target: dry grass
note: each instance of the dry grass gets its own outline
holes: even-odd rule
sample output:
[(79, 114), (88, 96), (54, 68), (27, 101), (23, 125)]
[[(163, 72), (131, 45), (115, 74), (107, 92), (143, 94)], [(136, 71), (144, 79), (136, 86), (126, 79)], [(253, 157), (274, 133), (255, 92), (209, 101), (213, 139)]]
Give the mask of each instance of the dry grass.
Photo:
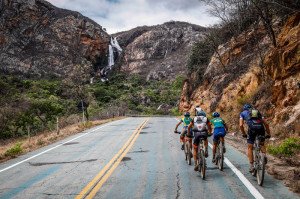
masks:
[(58, 135), (56, 131), (48, 132), (43, 132), (35, 136), (25, 138), (11, 139), (3, 141), (0, 141), (0, 162), (3, 162), (13, 158), (17, 157), (17, 155), (6, 155), (8, 154), (6, 152), (11, 149), (18, 143), (22, 143), (21, 145), (22, 153), (18, 155), (20, 155), (37, 149), (63, 139), (67, 137), (83, 131), (84, 130), (98, 125), (125, 118), (123, 117), (117, 117), (115, 118), (108, 119), (102, 120), (91, 121), (83, 125), (82, 123), (70, 125), (60, 130), (59, 134)]

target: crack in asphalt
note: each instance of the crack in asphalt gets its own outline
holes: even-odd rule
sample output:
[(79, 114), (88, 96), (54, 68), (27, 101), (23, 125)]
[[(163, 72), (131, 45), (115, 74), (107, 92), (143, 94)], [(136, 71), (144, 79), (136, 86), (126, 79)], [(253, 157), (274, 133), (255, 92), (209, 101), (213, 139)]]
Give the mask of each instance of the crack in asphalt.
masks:
[(180, 182), (179, 174), (178, 172), (176, 176), (177, 182), (177, 186), (176, 199), (178, 199), (180, 195), (180, 189), (181, 191)]
[(72, 161), (56, 162), (42, 162), (34, 163), (30, 162), (28, 163), (32, 166), (42, 166), (47, 165), (60, 164), (64, 164), (75, 163), (79, 163), (90, 162), (97, 161), (97, 159), (91, 159), (87, 160), (77, 161)]
[(60, 194), (50, 193), (41, 193), (41, 194), (49, 196), (76, 196), (79, 194), (66, 194), (58, 193)]

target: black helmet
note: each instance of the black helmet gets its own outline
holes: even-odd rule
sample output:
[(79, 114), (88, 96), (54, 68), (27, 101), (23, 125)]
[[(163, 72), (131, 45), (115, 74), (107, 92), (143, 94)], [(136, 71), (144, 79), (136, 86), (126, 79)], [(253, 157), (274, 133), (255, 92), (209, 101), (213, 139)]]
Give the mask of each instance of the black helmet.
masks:
[(189, 112), (185, 112), (184, 115), (186, 117), (190, 117), (190, 113)]
[(249, 104), (245, 104), (243, 107), (243, 110), (250, 110), (252, 107), (253, 106)]
[(212, 117), (217, 118), (215, 117), (220, 117), (220, 114), (218, 112), (214, 112), (212, 115)]
[(201, 110), (202, 111), (197, 111), (197, 116), (202, 116), (206, 117), (206, 113), (205, 112)]

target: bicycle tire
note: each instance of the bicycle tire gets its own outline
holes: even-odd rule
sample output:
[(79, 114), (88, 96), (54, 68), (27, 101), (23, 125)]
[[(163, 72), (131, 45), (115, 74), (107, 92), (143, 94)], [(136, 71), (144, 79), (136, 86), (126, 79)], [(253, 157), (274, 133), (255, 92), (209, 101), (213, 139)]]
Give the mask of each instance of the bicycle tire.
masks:
[(186, 162), (188, 159), (187, 155), (187, 151), (186, 142), (184, 142), (183, 146), (184, 148), (184, 153)]
[(187, 157), (188, 165), (191, 165), (191, 148), (190, 143), (191, 142), (187, 141)]
[(263, 185), (265, 170), (265, 155), (261, 153), (260, 156), (258, 164), (256, 176), (257, 178), (258, 185), (261, 186)]
[(204, 165), (206, 165), (205, 160), (206, 162), (205, 158), (203, 149), (202, 151), (201, 149), (200, 155), (201, 161), (200, 159), (201, 168), (200, 172), (202, 180), (203, 179), (205, 179), (206, 170), (206, 166)]
[(221, 141), (218, 146), (218, 149), (217, 149), (219, 152), (218, 163), (218, 167), (221, 172), (223, 170), (224, 156), (223, 145)]

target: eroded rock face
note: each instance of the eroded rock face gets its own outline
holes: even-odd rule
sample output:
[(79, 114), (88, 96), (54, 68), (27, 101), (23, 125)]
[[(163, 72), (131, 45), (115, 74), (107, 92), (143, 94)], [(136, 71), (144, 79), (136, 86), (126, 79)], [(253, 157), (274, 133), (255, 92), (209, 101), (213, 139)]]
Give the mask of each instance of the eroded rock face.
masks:
[(40, 0), (1, 0), (0, 7), (0, 69), (3, 73), (16, 74), (21, 74), (31, 76), (54, 76), (59, 77), (74, 73), (74, 65), (80, 65), (88, 73), (93, 73), (93, 65), (101, 65), (106, 59), (109, 39), (109, 35), (98, 24), (76, 12), (57, 8), (46, 1)]
[(115, 35), (124, 51), (124, 55), (121, 64), (121, 69), (126, 72), (133, 74), (135, 73), (143, 76), (148, 80), (158, 80), (175, 78), (179, 74), (185, 74), (189, 53), (194, 42), (203, 39), (203, 33), (207, 31), (205, 28), (199, 26), (181, 22), (169, 22), (164, 24), (150, 27), (140, 27), (124, 32), (118, 33)]
[(299, 135), (300, 111), (300, 90), (298, 85), (300, 77), (300, 13), (290, 17), (283, 27), (278, 27), (277, 41), (278, 46), (273, 48), (271, 42), (261, 27), (256, 31), (250, 30), (233, 39), (225, 44), (219, 46), (219, 53), (221, 56), (221, 62), (216, 53), (212, 58), (206, 70), (203, 83), (190, 92), (191, 86), (187, 81), (184, 86), (179, 107), (181, 111), (193, 111), (196, 105), (200, 105), (205, 110), (209, 113), (216, 110), (231, 123), (231, 130), (238, 130), (238, 120), (242, 105), (247, 102), (253, 103), (264, 115), (271, 124), (272, 135), (279, 136), (287, 134), (294, 134)]

